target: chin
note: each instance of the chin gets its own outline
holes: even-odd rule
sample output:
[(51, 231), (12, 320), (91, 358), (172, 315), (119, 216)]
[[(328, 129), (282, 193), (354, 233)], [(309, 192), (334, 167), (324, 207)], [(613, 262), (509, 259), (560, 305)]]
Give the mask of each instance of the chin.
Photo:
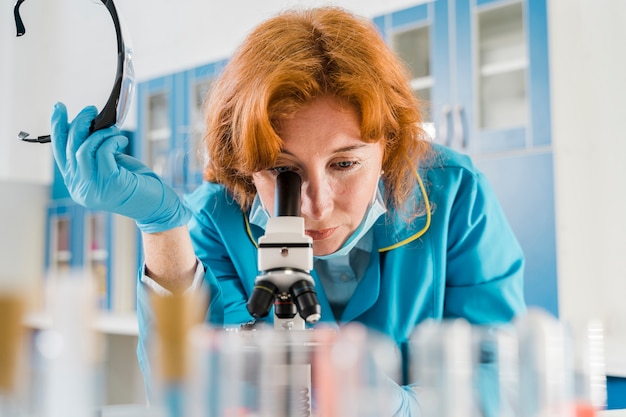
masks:
[(320, 244), (314, 242), (313, 245), (313, 252), (314, 256), (322, 256), (331, 254), (337, 251), (340, 247), (339, 245)]

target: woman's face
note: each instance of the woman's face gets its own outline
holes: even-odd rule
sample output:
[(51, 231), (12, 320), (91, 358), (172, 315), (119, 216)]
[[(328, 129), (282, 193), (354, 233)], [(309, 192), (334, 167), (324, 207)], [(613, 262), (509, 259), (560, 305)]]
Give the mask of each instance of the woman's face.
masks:
[(361, 140), (359, 118), (357, 112), (350, 106), (334, 97), (319, 97), (290, 117), (280, 120), (278, 133), (284, 142), (284, 148), (279, 156), (275, 167), (253, 174), (253, 179), (262, 202), (270, 213), (274, 213), (274, 192), (277, 173), (286, 170), (293, 170), (302, 177), (301, 203), (301, 215), (304, 219), (306, 232), (313, 240), (314, 255), (325, 255), (337, 251), (359, 225), (369, 204), (373, 200), (381, 171), (383, 154), (383, 140), (370, 144)]

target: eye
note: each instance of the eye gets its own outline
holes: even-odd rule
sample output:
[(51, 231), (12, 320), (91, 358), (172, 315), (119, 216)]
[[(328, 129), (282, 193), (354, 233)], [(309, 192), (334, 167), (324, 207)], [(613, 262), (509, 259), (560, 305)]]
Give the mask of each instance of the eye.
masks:
[(334, 164), (337, 169), (346, 171), (351, 170), (356, 168), (361, 164), (357, 161), (339, 161)]
[(294, 169), (293, 167), (287, 166), (279, 166), (271, 168), (268, 170), (275, 174), (278, 174), (289, 171), (293, 171)]

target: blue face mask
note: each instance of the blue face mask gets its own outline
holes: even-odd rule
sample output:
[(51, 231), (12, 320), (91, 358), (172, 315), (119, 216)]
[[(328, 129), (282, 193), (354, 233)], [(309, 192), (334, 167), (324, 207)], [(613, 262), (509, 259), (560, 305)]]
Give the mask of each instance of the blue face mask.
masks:
[[(373, 226), (380, 216), (384, 214), (387, 210), (384, 204), (380, 191), (377, 186), (375, 196), (373, 200), (369, 205), (364, 217), (358, 228), (352, 234), (344, 244), (336, 251), (330, 254), (318, 256), (314, 257), (317, 259), (326, 260), (348, 255), (360, 240)], [(266, 228), (267, 222), (270, 216), (268, 211), (263, 205), (258, 193), (252, 204), (250, 216), (250, 223), (254, 224), (264, 229)]]
[(379, 190), (377, 188), (375, 197), (371, 203), (370, 203), (363, 219), (359, 226), (337, 251), (327, 255), (315, 256), (316, 259), (324, 260), (328, 260), (348, 255), (351, 251), (363, 237), (373, 226), (380, 216), (384, 214), (387, 211), (383, 200)]

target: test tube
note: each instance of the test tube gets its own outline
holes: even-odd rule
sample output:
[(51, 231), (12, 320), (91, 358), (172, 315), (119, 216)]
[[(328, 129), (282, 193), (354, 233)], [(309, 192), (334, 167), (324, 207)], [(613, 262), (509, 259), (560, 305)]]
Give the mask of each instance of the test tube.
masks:
[(390, 415), (388, 408), (391, 384), (389, 377), (397, 378), (399, 374), (399, 354), (393, 342), (358, 325), (345, 326), (340, 332), (328, 329), (277, 331), (270, 328), (263, 328), (252, 331), (238, 329), (222, 330), (203, 325), (192, 329), (190, 341), (193, 351), (191, 409), (200, 410), (190, 415), (207, 417), (246, 416), (263, 417), (356, 416), (360, 417)]
[(213, 417), (230, 415), (237, 416), (246, 414), (238, 411), (244, 407), (241, 402), (239, 392), (240, 382), (232, 376), (239, 374), (243, 365), (239, 359), (240, 343), (237, 337), (233, 337), (226, 331), (213, 328), (206, 323), (193, 327), (189, 337), (192, 363), (190, 377), (190, 416), (197, 417)]
[(25, 300), (21, 293), (13, 292), (3, 292), (0, 292), (0, 416), (17, 417), (22, 416), (26, 411), (22, 402), (21, 394), (19, 389), (18, 372), (21, 362), (21, 357), (20, 352), (23, 348), (22, 343), (22, 323), (25, 307)]
[(573, 356), (571, 351), (568, 347), (568, 340), (564, 325), (548, 313), (540, 309), (534, 308), (529, 310), (527, 314), (518, 318), (515, 323), (515, 327), (519, 340), (519, 381), (520, 396), (519, 413), (520, 417), (568, 417), (573, 415)]
[(311, 340), (314, 331), (308, 330), (296, 330), (294, 331), (281, 331), (275, 332), (265, 339), (261, 349), (262, 355), (261, 360), (263, 365), (260, 382), (262, 399), (264, 399), (261, 416), (308, 417), (312, 412), (312, 352), (314, 348)]
[(193, 414), (213, 417), (238, 416), (305, 417), (311, 415), (311, 360), (310, 331), (278, 331), (268, 328), (251, 331), (235, 329), (215, 329), (203, 324), (193, 329), (190, 340), (193, 351), (194, 366), (192, 376), (192, 409), (205, 410), (204, 414)]
[(37, 354), (42, 366), (42, 374), (44, 381), (42, 385), (42, 414), (46, 417), (81, 417), (91, 414), (100, 404), (99, 394), (104, 389), (100, 384), (102, 376), (102, 362), (104, 347), (102, 340), (93, 330), (93, 318), (95, 311), (95, 299), (93, 291), (92, 280), (78, 272), (67, 275), (50, 277), (46, 291), (47, 311), (51, 319), (51, 326), (37, 334), (34, 339)]
[(475, 401), (481, 415), (488, 417), (517, 417), (519, 413), (519, 370), (518, 341), (514, 329), (510, 326), (488, 326), (474, 325), (472, 329), (474, 342), (473, 353), (473, 372)]
[(168, 417), (185, 417), (191, 412), (188, 406), (188, 386), (191, 362), (188, 340), (192, 327), (201, 321), (200, 310), (202, 295), (198, 294), (182, 294), (162, 295), (152, 294), (151, 302), (155, 317), (155, 331), (156, 339), (153, 345), (153, 358), (156, 365), (156, 378), (153, 382), (161, 400), (161, 405)]
[(444, 417), (452, 417), (465, 416), (470, 417), (478, 415), (478, 410), (474, 395), (472, 374), (474, 363), (472, 355), (472, 326), (464, 319), (442, 321), (428, 320), (420, 324), (416, 329), (411, 338), (411, 359), (412, 379), (417, 385), (418, 393), (425, 415)]
[(589, 320), (582, 329), (572, 329), (570, 338), (574, 353), (574, 390), (576, 413), (579, 417), (589, 417), (595, 415), (597, 410), (606, 409), (607, 401), (604, 340), (604, 326), (600, 320)]
[(400, 370), (400, 355), (394, 343), (386, 337), (358, 323), (350, 323), (337, 332), (330, 330), (319, 330), (313, 335), (316, 342), (313, 366), (313, 390), (318, 415), (326, 417), (356, 417), (393, 415), (395, 405), (392, 400), (394, 391), (401, 389), (398, 385)]

